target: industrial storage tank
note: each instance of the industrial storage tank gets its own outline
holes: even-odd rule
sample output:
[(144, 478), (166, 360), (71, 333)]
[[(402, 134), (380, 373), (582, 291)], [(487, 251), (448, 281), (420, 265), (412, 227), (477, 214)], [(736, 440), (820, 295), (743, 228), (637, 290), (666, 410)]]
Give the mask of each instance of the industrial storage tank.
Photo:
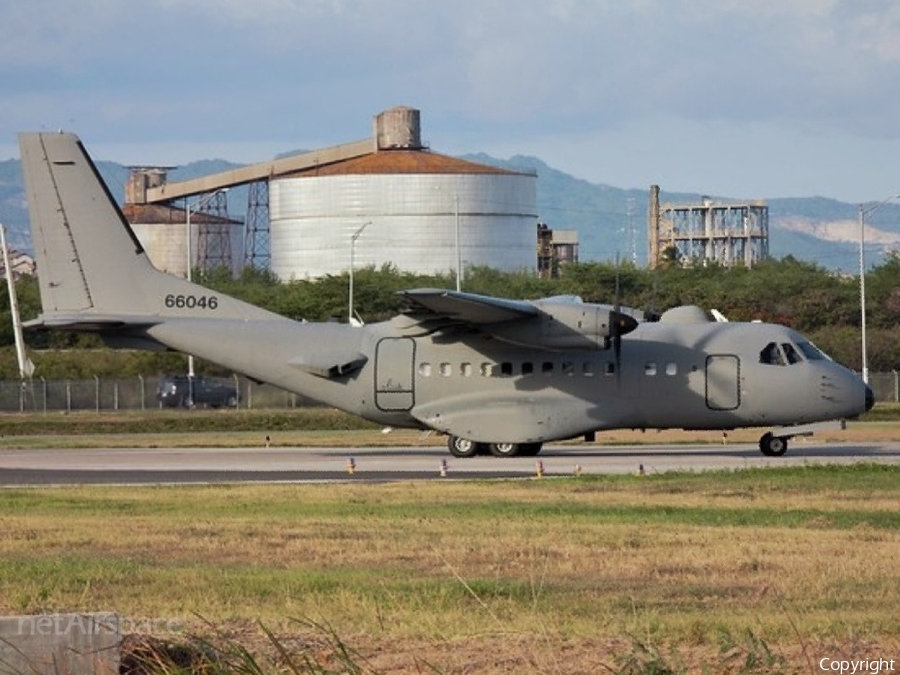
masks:
[(487, 266), (506, 271), (535, 269), (536, 176), (449, 157), (423, 149), (419, 137), (418, 110), (402, 107), (389, 110), (376, 117), (373, 153), (271, 179), (269, 186), (271, 269), (280, 279), (311, 278), (348, 271), (352, 256), (354, 268), (390, 264), (402, 271), (426, 274), (454, 272), (460, 259), (464, 277), (467, 266)]
[[(176, 276), (185, 277), (187, 272), (187, 232), (186, 215), (184, 209), (160, 205), (145, 205), (125, 204), (123, 212), (153, 265), (160, 270)], [(192, 269), (210, 269), (221, 266), (227, 266), (234, 275), (238, 274), (243, 257), (243, 222), (202, 212), (191, 213), (191, 250)]]

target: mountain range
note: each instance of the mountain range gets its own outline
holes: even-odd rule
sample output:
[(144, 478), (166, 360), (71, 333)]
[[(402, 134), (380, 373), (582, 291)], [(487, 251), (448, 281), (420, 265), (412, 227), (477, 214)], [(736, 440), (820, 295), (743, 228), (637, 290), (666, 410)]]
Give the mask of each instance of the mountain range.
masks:
[[(540, 219), (553, 229), (578, 230), (580, 260), (585, 261), (610, 261), (619, 257), (633, 260), (639, 265), (645, 264), (647, 256), (647, 213), (649, 189), (622, 189), (608, 185), (591, 183), (550, 167), (538, 158), (522, 156), (501, 160), (482, 154), (471, 154), (463, 159), (519, 171), (535, 172), (537, 176), (537, 207)], [(763, 196), (732, 196), (708, 195), (717, 200), (760, 198), (767, 202), (769, 211), (770, 256), (781, 258), (788, 256), (814, 262), (828, 269), (852, 274), (858, 271), (860, 231), (857, 205), (822, 197), (807, 197), (767, 199)], [(28, 229), (26, 203), (19, 160), (0, 161), (0, 223), (6, 224), (8, 244), (13, 248), (30, 252), (32, 248)], [(866, 215), (866, 261), (875, 266), (900, 247), (900, 205), (890, 203)], [(221, 160), (201, 160), (170, 171), (169, 180), (176, 181), (232, 169), (240, 165)], [(100, 161), (97, 167), (113, 194), (119, 199), (123, 198), (129, 169), (116, 163)], [(235, 217), (242, 217), (246, 210), (246, 188), (236, 188), (229, 192), (229, 210)], [(706, 196), (700, 193), (671, 193), (661, 186), (661, 202), (696, 203)]]

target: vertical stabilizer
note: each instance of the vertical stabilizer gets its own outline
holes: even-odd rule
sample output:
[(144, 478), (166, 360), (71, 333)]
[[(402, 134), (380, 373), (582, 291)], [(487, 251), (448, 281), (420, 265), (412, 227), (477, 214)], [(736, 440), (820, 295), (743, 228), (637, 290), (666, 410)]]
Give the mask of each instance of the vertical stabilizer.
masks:
[(66, 324), (83, 327), (120, 323), (158, 323), (166, 318), (263, 319), (278, 318), (274, 314), (222, 294), (215, 294), (195, 284), (159, 271), (153, 265), (100, 176), (93, 162), (77, 136), (66, 133), (29, 133), (20, 135), (20, 147), (43, 310), (42, 321), (35, 325)]
[(45, 313), (69, 313), (101, 309), (105, 312), (130, 312), (140, 305), (142, 276), (156, 272), (99, 175), (94, 164), (75, 135), (63, 133), (36, 133), (20, 135), (22, 162), (43, 307)]

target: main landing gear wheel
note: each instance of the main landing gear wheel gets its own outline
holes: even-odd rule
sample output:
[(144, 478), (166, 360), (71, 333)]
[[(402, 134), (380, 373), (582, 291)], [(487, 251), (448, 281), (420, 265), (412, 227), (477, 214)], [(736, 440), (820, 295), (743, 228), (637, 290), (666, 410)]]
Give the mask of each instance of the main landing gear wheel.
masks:
[(530, 457), (537, 456), (540, 452), (542, 448), (542, 443), (538, 442), (532, 443), (524, 443), (520, 444), (519, 451), (519, 456), (526, 456)]
[(788, 444), (787, 438), (784, 437), (774, 436), (770, 431), (761, 437), (759, 444), (760, 450), (765, 456), (774, 457), (779, 457), (784, 455), (787, 450)]
[(466, 458), (473, 457), (480, 453), (482, 449), (482, 445), (471, 440), (451, 435), (448, 439), (448, 447), (450, 452), (454, 457), (461, 458)]
[(492, 455), (499, 457), (513, 457), (521, 454), (521, 448), (520, 444), (514, 443), (492, 443), (490, 446), (490, 451)]

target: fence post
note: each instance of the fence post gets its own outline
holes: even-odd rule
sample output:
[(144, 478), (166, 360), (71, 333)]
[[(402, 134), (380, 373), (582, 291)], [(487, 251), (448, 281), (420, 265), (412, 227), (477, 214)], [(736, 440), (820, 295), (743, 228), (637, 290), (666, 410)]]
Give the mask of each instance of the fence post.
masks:
[(47, 383), (44, 377), (40, 377), (42, 384), (42, 390), (43, 406), (42, 404), (43, 413), (46, 414), (47, 412)]
[(235, 387), (236, 397), (237, 399), (235, 409), (240, 408), (241, 399), (240, 394), (240, 387), (239, 378), (236, 372), (233, 376)]
[(900, 402), (900, 382), (898, 382), (898, 370), (892, 370), (893, 377), (894, 381), (894, 386), (895, 402)]
[(98, 414), (100, 411), (100, 380), (98, 375), (94, 375), (95, 383), (95, 410)]
[(141, 395), (140, 393), (141, 410), (144, 411), (145, 409), (145, 384), (143, 375), (137, 375), (140, 383), (140, 389)]

